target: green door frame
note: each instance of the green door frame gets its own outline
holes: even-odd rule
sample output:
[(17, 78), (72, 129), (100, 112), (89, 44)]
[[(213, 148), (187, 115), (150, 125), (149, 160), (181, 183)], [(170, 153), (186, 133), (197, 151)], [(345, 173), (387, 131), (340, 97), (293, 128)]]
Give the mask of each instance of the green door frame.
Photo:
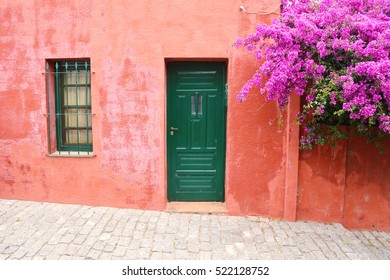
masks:
[[(226, 73), (227, 63), (224, 61), (183, 61), (179, 62), (166, 62), (167, 78), (167, 120), (166, 124), (167, 146), (167, 191), (168, 201), (216, 201), (223, 202), (225, 199), (225, 172), (226, 150), (226, 133), (227, 89), (226, 85), (227, 79)], [(196, 177), (189, 173), (199, 170), (193, 170), (180, 174), (184, 170), (179, 170), (180, 162), (186, 162), (189, 166), (191, 165), (189, 153), (185, 154), (181, 159), (177, 152), (177, 141), (170, 137), (175, 137), (175, 133), (180, 133), (175, 126), (178, 123), (174, 121), (175, 114), (169, 110), (174, 107), (173, 95), (177, 93), (178, 89), (178, 71), (183, 70), (190, 71), (191, 68), (195, 72), (199, 71), (200, 75), (209, 71), (215, 71), (216, 78), (212, 82), (217, 85), (217, 94), (213, 95), (217, 107), (214, 107), (217, 113), (215, 120), (219, 124), (214, 126), (221, 132), (211, 134), (221, 134), (215, 138), (215, 156), (210, 156), (213, 148), (201, 148), (206, 152), (194, 159), (204, 164), (212, 166), (211, 162), (216, 165), (214, 170), (204, 170), (205, 174), (203, 178), (190, 181)], [(198, 90), (199, 89), (189, 89), (193, 94), (184, 98), (188, 109), (194, 94), (198, 100)], [(192, 185), (201, 184), (203, 179), (205, 188), (200, 187), (199, 191), (195, 190), (192, 194), (191, 189), (188, 194), (180, 191), (186, 188), (197, 187)], [(203, 95), (205, 105), (211, 97), (205, 93), (199, 95)], [(214, 188), (208, 192), (208, 184)], [(200, 88), (199, 92), (203, 91), (207, 92), (207, 89)], [(199, 106), (195, 101), (197, 111)], [(186, 122), (189, 130), (190, 123)], [(193, 152), (194, 148), (187, 150)], [(202, 84), (194, 86), (202, 87)], [(208, 125), (204, 129), (208, 131)], [(181, 178), (185, 178), (181, 184)], [(205, 110), (209, 110), (207, 106)], [(206, 134), (209, 132), (201, 132)], [(194, 165), (194, 169), (198, 167)], [(214, 174), (209, 176), (206, 174)], [(220, 111), (218, 115), (218, 108)], [(206, 111), (206, 118), (208, 114)]]

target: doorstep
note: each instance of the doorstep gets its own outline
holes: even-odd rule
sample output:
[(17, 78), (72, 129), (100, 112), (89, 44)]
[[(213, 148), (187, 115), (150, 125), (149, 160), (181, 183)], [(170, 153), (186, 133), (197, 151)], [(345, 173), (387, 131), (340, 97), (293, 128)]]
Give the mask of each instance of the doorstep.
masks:
[(227, 214), (226, 204), (225, 203), (217, 202), (168, 202), (166, 206), (165, 211), (169, 212), (184, 213), (190, 213), (211, 214)]

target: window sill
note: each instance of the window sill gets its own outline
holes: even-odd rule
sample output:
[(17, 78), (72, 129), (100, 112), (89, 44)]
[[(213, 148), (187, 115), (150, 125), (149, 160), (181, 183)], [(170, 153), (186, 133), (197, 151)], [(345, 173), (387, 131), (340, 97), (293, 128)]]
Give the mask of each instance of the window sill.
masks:
[(56, 152), (49, 154), (45, 155), (48, 157), (65, 157), (63, 158), (69, 157), (74, 158), (78, 158), (82, 157), (83, 158), (87, 158), (96, 157), (96, 155), (91, 152), (79, 151), (81, 152), (73, 151), (68, 152), (66, 151), (60, 151), (62, 152), (57, 151)]

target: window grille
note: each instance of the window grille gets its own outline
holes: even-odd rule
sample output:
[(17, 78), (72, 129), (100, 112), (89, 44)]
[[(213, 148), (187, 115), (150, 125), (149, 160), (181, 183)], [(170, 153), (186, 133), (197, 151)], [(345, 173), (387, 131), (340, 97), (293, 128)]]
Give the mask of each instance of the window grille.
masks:
[[(80, 155), (80, 151), (89, 154), (92, 150), (92, 124), (91, 95), (90, 78), (91, 74), (89, 61), (57, 61), (51, 64), (46, 62), (46, 80), (48, 91), (48, 128), (49, 154), (56, 152), (71, 155), (75, 154)], [(55, 141), (52, 140), (53, 136), (53, 125), (55, 125)]]

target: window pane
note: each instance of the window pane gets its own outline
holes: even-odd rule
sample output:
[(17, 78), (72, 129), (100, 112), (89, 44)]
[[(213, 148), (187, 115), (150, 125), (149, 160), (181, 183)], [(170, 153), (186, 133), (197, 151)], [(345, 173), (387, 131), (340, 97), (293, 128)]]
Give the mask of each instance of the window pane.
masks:
[(202, 107), (202, 98), (203, 100), (202, 95), (199, 95), (198, 98), (198, 116), (199, 114), (201, 115), (203, 110)]
[[(79, 137), (80, 143), (85, 144), (92, 144), (92, 135), (91, 130), (79, 130)], [(88, 132), (88, 136), (87, 134)]]
[(87, 87), (83, 86), (79, 87), (71, 86), (66, 87), (66, 85), (63, 89), (64, 94), (63, 95), (63, 99), (64, 105), (74, 106), (77, 105), (81, 106), (90, 105), (90, 89)]
[(90, 79), (89, 62), (77, 62), (77, 71), (76, 68), (76, 62), (59, 62), (59, 74), (58, 89), (58, 109), (60, 110), (61, 116), (58, 121), (59, 127), (59, 139), (61, 139), (58, 149), (66, 150), (76, 150), (80, 149), (85, 150), (91, 149), (92, 141), (92, 124)]
[(76, 84), (76, 72), (74, 71), (68, 71), (67, 74), (63, 74), (65, 75), (64, 84), (66, 84), (71, 85)]
[[(72, 85), (78, 84), (81, 85), (89, 84), (89, 78), (87, 75), (87, 71), (85, 70), (78, 70), (76, 73), (76, 70), (69, 70), (68, 68), (67, 74), (63, 74), (65, 75), (65, 84)], [(66, 69), (62, 69), (62, 72), (66, 72)]]
[(92, 144), (92, 134), (90, 128), (89, 130), (83, 129), (84, 130), (69, 129), (65, 134), (65, 144), (76, 145), (81, 145)]
[(87, 110), (83, 109), (78, 109), (78, 113), (76, 109), (69, 109), (64, 111), (65, 127), (66, 128), (70, 127), (77, 128), (77, 127), (82, 128), (91, 127), (92, 121), (90, 110), (89, 109), (87, 113)]
[(191, 113), (192, 115), (196, 115), (196, 101), (197, 103), (196, 99), (196, 95), (192, 95), (191, 98)]

